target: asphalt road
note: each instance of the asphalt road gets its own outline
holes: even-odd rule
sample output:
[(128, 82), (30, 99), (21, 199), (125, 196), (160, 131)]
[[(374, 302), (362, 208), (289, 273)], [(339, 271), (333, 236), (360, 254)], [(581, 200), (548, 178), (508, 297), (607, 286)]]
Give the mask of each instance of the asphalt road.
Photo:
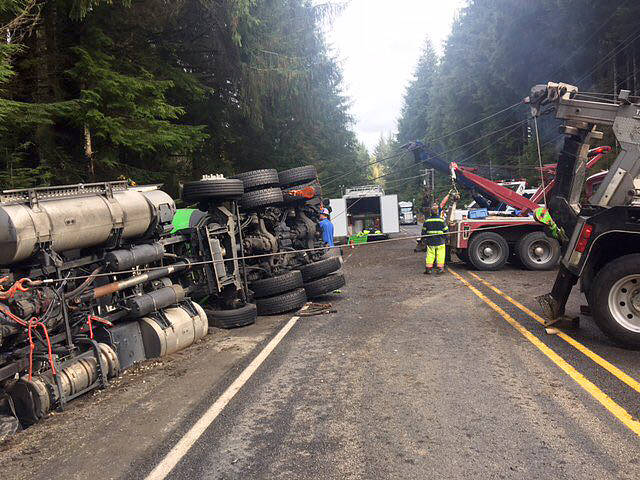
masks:
[[(347, 285), (341, 294), (329, 298), (339, 313), (300, 319), (181, 458), (166, 479), (245, 479), (536, 478), (634, 479), (640, 477), (639, 414), (640, 353), (622, 350), (611, 344), (584, 318), (579, 329), (548, 335), (532, 316), (498, 293), (507, 294), (523, 308), (538, 312), (533, 296), (549, 291), (555, 272), (526, 272), (511, 268), (498, 272), (476, 274), (455, 263), (446, 275), (423, 276), (423, 254), (415, 253), (409, 240), (345, 250)], [(190, 372), (160, 386), (165, 377), (156, 376), (143, 408), (113, 417), (92, 443), (87, 432), (75, 455), (67, 455), (65, 464), (49, 454), (46, 466), (33, 459), (21, 465), (26, 478), (87, 478), (92, 459), (101, 458), (103, 478), (145, 478), (259, 353), (289, 317), (262, 318), (256, 330), (226, 334), (225, 342), (233, 342), (233, 335), (244, 337), (243, 349), (216, 370), (217, 355), (203, 362), (204, 348), (191, 359)], [(20, 469), (20, 452), (29, 436), (10, 445), (14, 455), (0, 459), (12, 474)], [(118, 449), (112, 439), (131, 439), (119, 448), (123, 457), (107, 461), (105, 445)], [(65, 428), (76, 419), (72, 408), (55, 420)], [(47, 449), (45, 422), (35, 427), (40, 433), (38, 448)], [(568, 308), (577, 312), (582, 299), (575, 293)], [(130, 382), (126, 393), (135, 395), (140, 383)], [(118, 401), (119, 393), (113, 393), (109, 403)], [(159, 417), (156, 422), (145, 422), (146, 417)], [(88, 401), (78, 412), (91, 408)]]

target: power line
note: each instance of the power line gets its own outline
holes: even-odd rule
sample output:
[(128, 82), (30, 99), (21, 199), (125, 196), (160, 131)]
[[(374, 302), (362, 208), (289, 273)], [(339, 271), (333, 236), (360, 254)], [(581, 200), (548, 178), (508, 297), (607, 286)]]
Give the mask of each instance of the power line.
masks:
[(556, 72), (551, 75), (552, 79), (555, 75), (559, 74), (561, 69), (579, 52), (586, 47), (588, 42), (598, 34), (615, 16), (618, 12), (618, 10), (627, 4), (631, 0), (624, 0), (621, 4), (616, 7), (613, 12), (604, 22), (600, 22), (600, 27), (593, 32), (587, 39), (582, 42), (582, 46), (579, 48), (574, 50), (572, 54), (568, 56), (565, 60), (555, 71)]
[[(493, 146), (493, 144), (492, 144), (478, 151), (462, 160), (458, 161), (457, 163), (461, 164), (467, 161), (481, 153), (487, 150)], [(516, 127), (508, 132), (504, 135), (499, 138), (495, 143), (499, 142), (508, 136), (512, 133), (517, 129), (517, 125)]]
[(465, 130), (469, 128), (492, 118), (500, 114), (510, 110), (519, 106), (523, 104), (523, 100), (516, 103), (497, 112), (465, 126), (455, 131), (442, 136), (435, 139), (431, 139), (425, 143), (433, 143), (441, 140), (455, 134)]
[(519, 126), (529, 121), (525, 119), (525, 120), (520, 121), (510, 125), (497, 130), (491, 132), (459, 146), (441, 153), (439, 155), (443, 156), (449, 153), (460, 149), (464, 147), (480, 141), (486, 138), (495, 134), (513, 127)]
[[(630, 44), (640, 37), (640, 28), (631, 34), (624, 39), (619, 45), (611, 50), (606, 56), (602, 58), (584, 75), (579, 79), (578, 79), (576, 83), (579, 84), (586, 78), (594, 72), (605, 62), (609, 60), (611, 57), (616, 55)], [(628, 39), (633, 36), (630, 40)]]
[(323, 182), (323, 187), (325, 187), (344, 177), (353, 173), (360, 169), (389, 160), (395, 158), (404, 156), (406, 153), (406, 151), (399, 151), (392, 155), (381, 159), (377, 159), (364, 165), (359, 166), (345, 173), (337, 175), (337, 176), (325, 182)]

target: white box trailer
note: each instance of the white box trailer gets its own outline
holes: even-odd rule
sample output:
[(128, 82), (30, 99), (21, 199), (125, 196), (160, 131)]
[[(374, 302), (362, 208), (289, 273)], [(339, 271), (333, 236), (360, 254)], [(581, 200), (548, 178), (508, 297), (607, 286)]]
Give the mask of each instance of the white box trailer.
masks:
[(373, 233), (379, 229), (384, 235), (400, 232), (397, 195), (385, 195), (382, 187), (375, 185), (366, 185), (347, 189), (343, 198), (330, 199), (331, 213), (331, 220), (334, 226), (334, 237), (346, 237), (354, 235), (367, 229)]

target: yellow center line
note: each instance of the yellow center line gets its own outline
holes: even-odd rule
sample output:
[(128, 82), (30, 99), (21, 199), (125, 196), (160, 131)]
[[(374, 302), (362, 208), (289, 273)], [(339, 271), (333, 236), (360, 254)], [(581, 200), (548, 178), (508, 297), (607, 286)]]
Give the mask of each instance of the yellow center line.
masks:
[[(632, 377), (578, 341), (564, 332), (560, 332), (556, 335), (561, 338), (603, 368), (620, 380), (635, 390), (640, 394), (640, 383)], [(544, 325), (544, 319), (487, 281), (472, 272), (469, 272), (471, 275), (496, 293), (504, 298), (525, 313), (538, 322)]]
[(472, 292), (482, 300), (511, 325), (569, 376), (582, 388), (615, 416), (616, 418), (637, 435), (640, 436), (640, 423), (636, 420), (623, 408), (614, 401), (594, 384), (585, 377), (553, 350), (550, 348), (512, 317), (463, 277), (451, 269), (449, 269), (450, 273), (469, 288)]

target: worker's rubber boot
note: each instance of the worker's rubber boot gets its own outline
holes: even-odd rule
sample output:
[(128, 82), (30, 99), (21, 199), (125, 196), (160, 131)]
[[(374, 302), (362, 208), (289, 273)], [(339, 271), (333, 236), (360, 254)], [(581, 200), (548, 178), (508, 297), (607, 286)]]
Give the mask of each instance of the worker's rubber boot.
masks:
[(436, 274), (440, 275), (445, 273), (445, 272), (444, 268), (439, 268), (436, 270)]
[(424, 272), (422, 272), (426, 275), (430, 275), (433, 274), (433, 268), (425, 268)]

